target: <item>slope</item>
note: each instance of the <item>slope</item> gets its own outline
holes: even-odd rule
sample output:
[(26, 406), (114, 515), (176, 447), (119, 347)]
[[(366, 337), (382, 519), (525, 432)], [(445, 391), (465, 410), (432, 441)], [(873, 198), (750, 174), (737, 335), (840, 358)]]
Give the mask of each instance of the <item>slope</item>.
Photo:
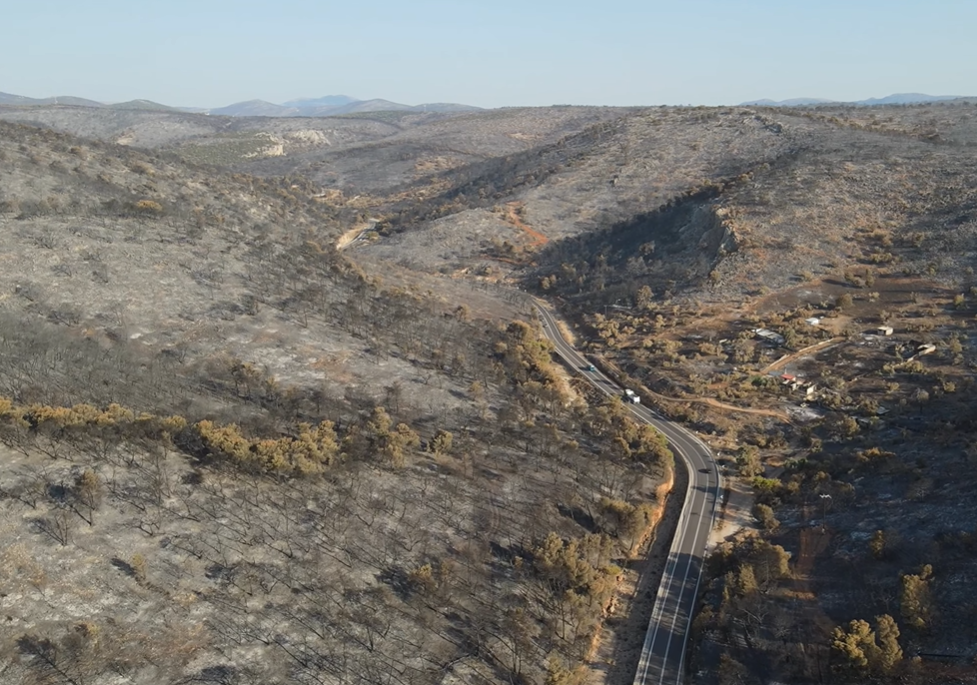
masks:
[(384, 283), (329, 247), (344, 228), (360, 220), (356, 210), (318, 198), (318, 187), (298, 176), (262, 179), (194, 167), (176, 157), (0, 122), (0, 249), (6, 258), (0, 278), (0, 462), (0, 553), (6, 620), (0, 630), (0, 674), (14, 682), (51, 679), (94, 683), (123, 673), (130, 683), (220, 681), (242, 684), (344, 680), (365, 675), (379, 681), (500, 683), (543, 678), (558, 665), (577, 668), (600, 628), (623, 565), (658, 517), (656, 492), (667, 475), (670, 456), (656, 433), (639, 430), (615, 404), (588, 408), (551, 360), (549, 347), (532, 324), (511, 320), (521, 309), (517, 294), (460, 286), (424, 292), (388, 268)]

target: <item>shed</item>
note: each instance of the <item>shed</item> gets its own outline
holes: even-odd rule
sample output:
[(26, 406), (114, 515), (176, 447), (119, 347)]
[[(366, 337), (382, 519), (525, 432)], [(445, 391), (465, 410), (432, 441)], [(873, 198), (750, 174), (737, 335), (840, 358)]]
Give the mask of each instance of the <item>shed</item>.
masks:
[(753, 331), (757, 336), (763, 339), (778, 345), (783, 345), (785, 342), (785, 338), (781, 335), (771, 330), (764, 328), (760, 328)]

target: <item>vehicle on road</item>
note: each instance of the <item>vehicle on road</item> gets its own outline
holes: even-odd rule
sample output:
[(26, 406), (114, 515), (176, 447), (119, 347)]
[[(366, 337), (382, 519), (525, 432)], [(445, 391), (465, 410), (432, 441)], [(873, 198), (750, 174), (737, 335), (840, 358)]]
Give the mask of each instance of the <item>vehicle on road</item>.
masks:
[[(675, 685), (684, 682), (684, 662), (702, 574), (709, 535), (715, 521), (719, 496), (719, 479), (714, 478), (713, 455), (709, 448), (690, 431), (659, 416), (646, 407), (638, 406), (628, 412), (642, 423), (653, 427), (664, 435), (678, 462), (680, 458), (688, 468), (690, 477), (680, 519), (671, 540), (666, 564), (655, 595), (654, 607), (648, 623), (634, 679), (635, 685)], [(589, 367), (590, 361), (568, 343), (561, 335), (547, 310), (538, 306), (541, 318), (550, 318), (550, 325), (544, 329), (546, 335), (554, 344), (555, 350), (571, 368), (581, 371)], [(621, 387), (615, 381), (600, 374), (583, 374), (586, 380), (602, 393), (619, 397), (631, 404), (640, 405), (640, 397), (635, 391)]]
[(592, 364), (591, 364), (587, 367), (587, 371), (592, 372), (596, 372), (597, 370), (597, 368)]

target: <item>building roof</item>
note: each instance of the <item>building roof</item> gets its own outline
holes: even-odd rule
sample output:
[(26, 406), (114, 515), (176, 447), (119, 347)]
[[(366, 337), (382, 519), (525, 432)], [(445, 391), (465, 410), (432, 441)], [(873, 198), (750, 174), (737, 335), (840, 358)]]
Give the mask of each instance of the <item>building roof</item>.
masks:
[(785, 338), (781, 335), (771, 330), (764, 328), (760, 328), (753, 331), (756, 335), (762, 338), (782, 345), (785, 341)]

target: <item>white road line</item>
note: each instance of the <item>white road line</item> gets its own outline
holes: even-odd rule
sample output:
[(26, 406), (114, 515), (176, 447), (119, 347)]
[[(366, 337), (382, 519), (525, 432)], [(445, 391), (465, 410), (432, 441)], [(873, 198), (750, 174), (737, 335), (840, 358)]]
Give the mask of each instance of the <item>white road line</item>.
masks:
[[(629, 406), (636, 418), (662, 432), (674, 451), (684, 462), (689, 472), (685, 501), (669, 551), (663, 575), (659, 585), (649, 627), (646, 634), (636, 676), (635, 683), (641, 685), (645, 683), (654, 656), (653, 649), (660, 633), (668, 598), (674, 599), (674, 610), (664, 651), (661, 656), (661, 671), (657, 684), (663, 685), (679, 615), (686, 622), (675, 682), (680, 682), (684, 667), (684, 658), (697, 596), (705, 563), (705, 544), (714, 524), (720, 483), (718, 468), (707, 445), (690, 431), (669, 421), (647, 406)], [(541, 306), (536, 306), (546, 326), (544, 331), (553, 344), (556, 352), (578, 370), (588, 364), (587, 360), (560, 335), (555, 318)], [(584, 379), (607, 396), (617, 396), (615, 390), (624, 391), (601, 371), (584, 373)], [(683, 544), (688, 536), (694, 509), (697, 509), (698, 522), (693, 533), (692, 543), (677, 596), (673, 589), (680, 572), (679, 565)], [(692, 595), (688, 597), (688, 581), (696, 562), (700, 565)], [(699, 473), (700, 466), (709, 470), (705, 482), (696, 484)], [(712, 504), (708, 518), (704, 514), (711, 495)], [(709, 475), (717, 475), (716, 486), (711, 485)], [(682, 609), (685, 603), (691, 604), (686, 612)], [(705, 541), (699, 542), (704, 533)]]
[[(702, 529), (701, 525), (696, 528), (692, 546), (689, 556), (684, 577), (681, 585), (683, 595), (685, 592), (689, 576), (692, 571), (695, 551), (698, 549), (698, 542)], [(665, 650), (666, 655), (670, 654), (672, 640), (674, 636), (674, 631), (676, 623), (680, 614), (684, 614), (684, 612), (676, 611), (672, 618), (672, 620), (669, 630), (669, 635)], [(665, 674), (665, 669), (663, 668), (659, 680), (659, 685), (664, 684)], [(680, 659), (679, 670), (681, 674), (681, 662), (685, 659)], [(691, 516), (686, 522), (686, 527), (691, 520)], [(686, 630), (686, 636), (688, 631)]]

